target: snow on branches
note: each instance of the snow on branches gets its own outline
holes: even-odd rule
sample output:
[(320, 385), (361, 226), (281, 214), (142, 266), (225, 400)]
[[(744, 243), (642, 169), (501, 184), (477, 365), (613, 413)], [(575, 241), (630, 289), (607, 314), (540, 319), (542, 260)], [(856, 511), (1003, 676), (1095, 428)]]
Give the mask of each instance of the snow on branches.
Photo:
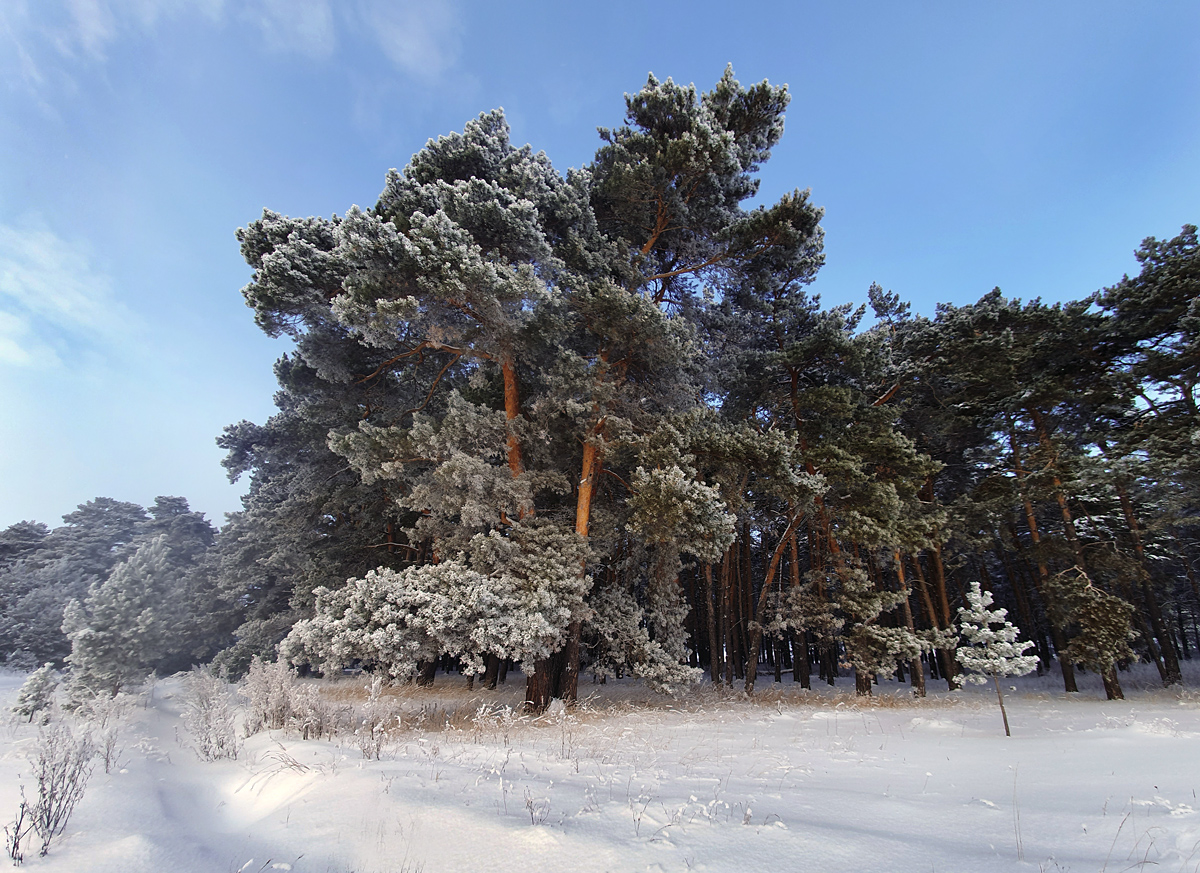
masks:
[(569, 622), (584, 611), (583, 600), (592, 580), (580, 573), (587, 546), (574, 532), (533, 519), (514, 525), (507, 536), (495, 531), (471, 538), (467, 551), (438, 563), (396, 570), (380, 567), (336, 590), (317, 588), (314, 618), (299, 622), (281, 645), (281, 654), (294, 664), (310, 664), (324, 671), (336, 670), (356, 661), (397, 678), (408, 678), (419, 663), (447, 653), (463, 660), (468, 673), (483, 673), (485, 656), (494, 655), (528, 664), (555, 651)]

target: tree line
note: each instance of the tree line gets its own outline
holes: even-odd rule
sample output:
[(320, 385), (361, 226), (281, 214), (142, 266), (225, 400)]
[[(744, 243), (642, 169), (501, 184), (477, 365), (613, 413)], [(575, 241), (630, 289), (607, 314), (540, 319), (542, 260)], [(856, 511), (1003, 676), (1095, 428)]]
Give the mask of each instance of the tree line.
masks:
[[(579, 671), (634, 676), (675, 691), (702, 675), (752, 691), (763, 665), (806, 686), (851, 670), (865, 695), (880, 674), (898, 673), (923, 695), (927, 676), (957, 685), (958, 608), (978, 581), (1035, 645), (1041, 671), (1056, 667), (1071, 692), (1078, 667), (1101, 674), (1108, 697), (1121, 696), (1119, 670), (1137, 657), (1154, 662), (1165, 685), (1181, 682), (1180, 664), (1198, 646), (1195, 514), (1200, 263), (1195, 226), (1168, 241), (1146, 239), (1137, 253), (1142, 272), (1078, 301), (1052, 305), (1006, 298), (998, 289), (967, 306), (940, 305), (934, 317), (915, 316), (899, 296), (873, 285), (866, 306), (825, 307), (807, 291), (823, 263), (821, 212), (800, 189), (756, 208), (757, 172), (782, 136), (787, 87), (741, 85), (728, 70), (709, 93), (651, 77), (585, 168), (559, 173), (544, 154), (512, 145), (502, 112), (487, 113), (421, 149), (402, 172), (390, 171), (377, 204), (329, 218), (291, 218), (268, 211), (237, 234), (254, 277), (243, 293), (262, 330), (293, 342), (276, 366), (278, 411), (265, 424), (232, 424), (219, 439), (231, 479), (249, 475), (249, 492), (186, 583), (213, 615), (195, 652), (238, 672), (257, 654), (329, 671), (352, 664), (423, 682), (448, 662), (493, 686), (509, 663), (524, 666), (530, 707), (576, 697)], [(3, 580), (19, 565), (24, 595), (0, 594), (6, 616), (34, 590), (75, 591), (55, 658), (102, 614), (99, 592), (117, 576), (149, 578), (176, 550), (152, 510), (96, 564), (63, 575), (11, 550), (23, 534), (51, 544), (60, 533), (15, 526), (3, 533)], [(14, 638), (7, 651), (35, 651)]]

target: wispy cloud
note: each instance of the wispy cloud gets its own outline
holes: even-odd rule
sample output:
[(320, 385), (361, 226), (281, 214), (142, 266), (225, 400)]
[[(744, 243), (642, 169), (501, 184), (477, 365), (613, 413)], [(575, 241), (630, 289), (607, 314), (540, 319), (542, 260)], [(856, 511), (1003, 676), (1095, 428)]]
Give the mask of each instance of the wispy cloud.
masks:
[(328, 0), (258, 0), (245, 6), (244, 15), (255, 23), (260, 29), (268, 46), (275, 51), (294, 52), (316, 58), (329, 57), (336, 49), (339, 42), (332, 9)]
[(256, 28), (271, 51), (298, 54), (320, 61), (373, 44), (399, 71), (424, 80), (445, 73), (458, 59), (463, 17), (458, 0), (251, 0), (51, 0), (0, 0), (0, 74), (10, 87), (18, 86), (36, 94), (53, 82), (71, 81), (80, 74), (71, 68), (78, 63), (104, 63), (115, 46), (124, 40), (154, 38), (163, 24), (190, 16), (202, 26)]
[(415, 0), (396, 0), (389, 2), (372, 1), (360, 3), (361, 21), (389, 60), (400, 69), (417, 77), (428, 78), (443, 72), (455, 63), (459, 51), (462, 17), (455, 4), (446, 2), (434, 3)]
[(133, 336), (140, 319), (114, 297), (111, 280), (93, 267), (85, 250), (60, 238), (50, 230), (38, 225), (19, 227), (0, 225), (0, 365), (45, 367), (57, 365), (76, 352), (116, 351)]

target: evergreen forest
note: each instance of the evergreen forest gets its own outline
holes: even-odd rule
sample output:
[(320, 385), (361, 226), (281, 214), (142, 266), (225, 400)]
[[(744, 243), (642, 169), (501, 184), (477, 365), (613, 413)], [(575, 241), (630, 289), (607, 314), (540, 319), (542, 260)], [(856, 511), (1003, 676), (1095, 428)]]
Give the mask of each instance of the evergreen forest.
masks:
[(258, 657), (325, 674), (360, 667), (397, 682), (436, 683), (438, 670), (462, 671), (487, 688), (521, 668), (531, 710), (578, 697), (580, 677), (634, 677), (673, 695), (704, 679), (746, 690), (785, 679), (806, 687), (852, 673), (862, 696), (884, 675), (895, 675), (923, 696), (927, 682), (962, 682), (960, 608), (1003, 607), (1040, 672), (1055, 671), (1070, 692), (1081, 669), (1101, 675), (1108, 698), (1121, 698), (1121, 671), (1137, 659), (1154, 664), (1165, 686), (1181, 683), (1181, 661), (1200, 655), (1200, 410), (1200, 252), (1195, 225), (1137, 248), (1140, 272), (1067, 303), (1015, 300), (997, 288), (975, 302), (919, 316), (896, 294), (872, 285), (862, 306), (825, 306), (808, 290), (823, 265), (822, 211), (803, 189), (760, 203), (758, 172), (783, 134), (787, 87), (740, 84), (729, 69), (709, 92), (653, 78), (626, 99), (623, 124), (602, 129), (592, 162), (561, 174), (544, 153), (512, 144), (503, 112), (487, 112), (428, 144), (401, 170), (388, 172), (377, 204), (326, 218), (265, 213), (236, 234), (254, 277), (242, 292), (261, 330), (290, 344), (275, 366), (277, 412), (264, 423), (232, 423), (219, 438), (229, 478), (248, 480), (248, 495), (219, 531), (179, 497), (159, 497), (151, 508), (97, 497), (54, 527), (25, 521), (0, 531), (0, 657), (11, 667), (68, 666), (71, 688), (113, 694), (147, 676), (210, 662), (237, 677)]

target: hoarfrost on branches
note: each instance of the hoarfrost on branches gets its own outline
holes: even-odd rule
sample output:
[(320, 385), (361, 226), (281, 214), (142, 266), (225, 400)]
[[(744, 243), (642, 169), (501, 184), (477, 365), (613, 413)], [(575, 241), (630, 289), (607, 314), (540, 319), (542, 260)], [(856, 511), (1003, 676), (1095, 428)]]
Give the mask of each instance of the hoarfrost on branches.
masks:
[(1018, 676), (1027, 674), (1037, 668), (1038, 656), (1024, 654), (1034, 643), (1017, 641), (1018, 630), (1007, 620), (1007, 610), (1003, 608), (991, 609), (994, 599), (990, 592), (981, 590), (979, 582), (975, 580), (966, 592), (968, 606), (959, 609), (960, 629), (966, 644), (958, 648), (956, 655), (958, 661), (968, 673), (967, 680), (977, 684), (986, 684), (988, 677)]
[(584, 612), (583, 600), (592, 580), (580, 572), (587, 550), (580, 536), (549, 523), (532, 519), (513, 525), (506, 535), (496, 531), (472, 536), (467, 551), (439, 563), (402, 569), (378, 568), (336, 590), (317, 588), (314, 618), (299, 622), (281, 645), (281, 654), (294, 664), (310, 664), (326, 672), (358, 662), (396, 678), (408, 678), (419, 663), (447, 653), (463, 660), (467, 673), (483, 673), (485, 656), (494, 655), (528, 664), (555, 651), (568, 624)]

